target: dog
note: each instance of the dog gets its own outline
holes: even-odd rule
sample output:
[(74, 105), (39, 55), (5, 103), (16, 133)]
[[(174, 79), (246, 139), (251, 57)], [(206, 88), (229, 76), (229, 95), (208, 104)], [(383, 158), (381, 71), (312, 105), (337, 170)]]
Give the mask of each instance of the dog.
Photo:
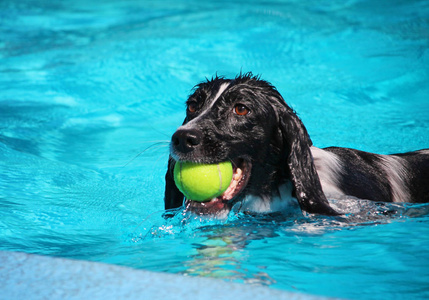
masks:
[[(185, 210), (202, 215), (227, 215), (233, 208), (243, 212), (267, 213), (285, 210), (294, 206), (311, 214), (319, 214), (333, 216), (340, 214), (329, 205), (327, 198), (347, 196), (380, 202), (413, 202), (418, 203), (429, 202), (429, 149), (393, 155), (380, 155), (347, 148), (331, 147), (321, 149), (313, 146), (307, 130), (295, 112), (287, 104), (274, 86), (251, 73), (239, 74), (234, 80), (216, 76), (195, 86), (187, 101), (186, 117), (183, 123), (173, 135), (171, 140), (165, 189), (165, 210), (186, 206)], [(185, 199), (174, 183), (173, 172), (176, 161), (184, 161), (211, 164), (231, 160), (233, 167), (233, 178), (230, 186), (224, 194), (207, 202), (200, 202)]]

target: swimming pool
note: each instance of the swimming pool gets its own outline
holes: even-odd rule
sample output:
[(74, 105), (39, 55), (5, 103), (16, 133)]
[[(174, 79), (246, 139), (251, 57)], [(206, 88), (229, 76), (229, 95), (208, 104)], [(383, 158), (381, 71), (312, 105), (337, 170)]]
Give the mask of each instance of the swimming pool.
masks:
[[(254, 72), (274, 84), (303, 120), (315, 145), (321, 147), (335, 145), (382, 153), (409, 151), (429, 147), (429, 2), (424, 1), (274, 1), (261, 3), (257, 1), (106, 1), (99, 3), (88, 1), (6, 1), (0, 7), (0, 250), (16, 251), (115, 264), (140, 269), (212, 278), (310, 294), (354, 299), (403, 298), (429, 298), (429, 228), (428, 205), (378, 205), (352, 200), (334, 203), (350, 208), (349, 222), (315, 216), (304, 216), (294, 219), (234, 216), (224, 221), (210, 221), (178, 216), (170, 220), (163, 220), (163, 189), (169, 138), (184, 117), (184, 102), (194, 84), (216, 74), (234, 76), (241, 70)], [(369, 216), (358, 212), (370, 209)]]

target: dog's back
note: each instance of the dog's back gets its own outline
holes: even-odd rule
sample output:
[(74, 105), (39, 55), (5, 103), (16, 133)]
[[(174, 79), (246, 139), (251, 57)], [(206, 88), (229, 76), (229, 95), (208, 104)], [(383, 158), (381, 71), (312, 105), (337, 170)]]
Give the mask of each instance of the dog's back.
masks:
[(405, 153), (388, 155), (383, 155), (375, 154), (348, 148), (332, 147), (322, 149), (314, 148), (312, 152), (314, 156), (316, 166), (322, 185), (323, 190), (328, 197), (334, 197), (339, 194), (353, 196), (362, 199), (384, 202), (414, 202), (418, 203), (429, 202), (429, 149)]
[(402, 158), (407, 162), (409, 171), (409, 176), (407, 181), (410, 192), (411, 197), (410, 202), (424, 203), (429, 202), (429, 149), (425, 149), (423, 150), (415, 151), (402, 154), (395, 154), (396, 157)]

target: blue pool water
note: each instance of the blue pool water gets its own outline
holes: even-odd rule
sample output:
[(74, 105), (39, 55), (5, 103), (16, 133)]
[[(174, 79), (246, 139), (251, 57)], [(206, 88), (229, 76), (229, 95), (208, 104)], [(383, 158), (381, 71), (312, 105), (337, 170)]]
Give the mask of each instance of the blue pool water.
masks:
[(163, 220), (163, 189), (169, 138), (184, 117), (184, 102), (194, 84), (216, 74), (234, 76), (241, 71), (251, 71), (274, 84), (304, 121), (315, 145), (321, 147), (335, 145), (382, 153), (410, 151), (429, 147), (429, 1), (237, 1), (75, 1), (22, 1), (2, 0), (0, 4), (0, 249), (110, 263), (141, 269), (213, 278), (317, 295), (357, 299), (424, 299), (429, 297), (429, 205), (377, 205), (363, 201), (330, 199), (333, 204), (350, 213), (341, 219), (312, 216), (296, 216), (285, 218), (234, 216), (222, 221), (204, 220), (180, 214), (169, 220)]

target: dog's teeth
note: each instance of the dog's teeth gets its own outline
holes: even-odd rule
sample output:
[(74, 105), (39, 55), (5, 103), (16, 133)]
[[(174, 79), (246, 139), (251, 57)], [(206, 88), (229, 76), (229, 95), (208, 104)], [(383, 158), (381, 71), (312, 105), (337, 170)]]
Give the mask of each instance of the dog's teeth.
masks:
[(237, 168), (233, 176), (233, 180), (235, 181), (239, 181), (241, 179), (243, 171), (242, 173), (242, 170), (239, 168)]
[(239, 183), (243, 176), (243, 172), (240, 168), (236, 168), (234, 172), (233, 178), (229, 186), (222, 196), (224, 199), (229, 200), (231, 199)]

